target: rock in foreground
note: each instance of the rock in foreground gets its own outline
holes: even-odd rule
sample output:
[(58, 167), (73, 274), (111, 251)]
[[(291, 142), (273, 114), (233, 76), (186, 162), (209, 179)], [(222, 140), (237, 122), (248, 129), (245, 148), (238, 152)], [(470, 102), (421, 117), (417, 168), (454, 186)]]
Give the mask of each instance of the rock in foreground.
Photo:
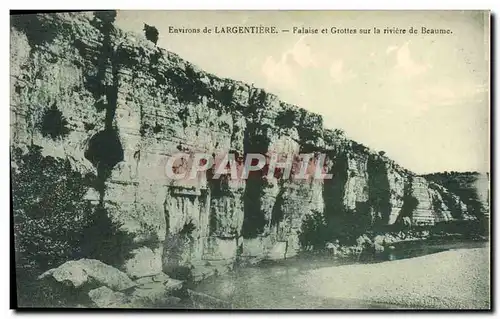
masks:
[(71, 283), (76, 289), (87, 283), (91, 282), (108, 287), (114, 290), (121, 291), (132, 287), (136, 285), (126, 274), (117, 269), (98, 260), (90, 259), (82, 259), (75, 261), (69, 261), (56, 268), (51, 269), (42, 274), (38, 279), (42, 279), (51, 276), (57, 281), (63, 283)]

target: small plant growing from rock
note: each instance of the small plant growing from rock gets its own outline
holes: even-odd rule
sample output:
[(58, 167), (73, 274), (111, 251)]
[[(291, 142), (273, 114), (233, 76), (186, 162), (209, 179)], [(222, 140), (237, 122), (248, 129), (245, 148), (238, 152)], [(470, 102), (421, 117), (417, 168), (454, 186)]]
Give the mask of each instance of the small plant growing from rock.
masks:
[(179, 235), (190, 237), (191, 237), (193, 232), (196, 228), (192, 221), (190, 221), (186, 223), (181, 230), (180, 229)]
[(68, 124), (67, 120), (64, 118), (62, 113), (57, 107), (54, 102), (50, 108), (46, 110), (42, 118), (42, 121), (40, 127), (41, 132), (44, 137), (49, 137), (55, 140), (55, 139), (59, 138), (64, 137), (69, 134), (69, 130), (67, 126)]

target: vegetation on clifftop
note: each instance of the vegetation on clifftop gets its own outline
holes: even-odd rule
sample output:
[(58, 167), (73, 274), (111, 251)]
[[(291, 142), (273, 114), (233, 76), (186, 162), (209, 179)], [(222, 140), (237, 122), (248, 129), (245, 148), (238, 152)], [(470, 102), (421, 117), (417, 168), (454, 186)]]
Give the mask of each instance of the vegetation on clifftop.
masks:
[[(476, 172), (452, 172), (437, 173), (424, 175), (425, 178), (438, 184), (439, 184), (447, 189), (451, 192), (459, 196), (460, 200), (464, 202), (467, 206), (468, 211), (478, 218), (482, 218), (487, 212), (487, 205), (484, 205), (479, 196), (477, 186), (477, 181), (480, 174)], [(450, 200), (443, 198), (444, 201), (450, 202)]]

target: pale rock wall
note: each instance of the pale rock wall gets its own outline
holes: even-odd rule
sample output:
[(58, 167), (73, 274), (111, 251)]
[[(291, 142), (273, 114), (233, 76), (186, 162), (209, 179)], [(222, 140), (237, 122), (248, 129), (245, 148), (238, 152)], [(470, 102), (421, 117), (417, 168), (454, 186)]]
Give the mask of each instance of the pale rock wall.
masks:
[(387, 174), (390, 187), (390, 192), (391, 210), (389, 220), (389, 224), (394, 224), (396, 221), (404, 201), (404, 194), (405, 184), (408, 183), (407, 178), (399, 171), (392, 165), (390, 165), (387, 170)]

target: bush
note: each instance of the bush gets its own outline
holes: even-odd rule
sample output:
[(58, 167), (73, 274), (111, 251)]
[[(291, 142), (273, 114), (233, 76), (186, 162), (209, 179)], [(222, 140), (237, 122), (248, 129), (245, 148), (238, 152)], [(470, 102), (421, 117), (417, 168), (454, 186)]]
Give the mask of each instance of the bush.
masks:
[(418, 208), (419, 203), (418, 199), (412, 194), (413, 188), (412, 189), (413, 178), (409, 175), (408, 181), (404, 186), (403, 200), (403, 204), (399, 213), (397, 222), (401, 225), (405, 224), (404, 218), (409, 218), (411, 222), (414, 211)]
[(339, 240), (340, 244), (345, 245), (351, 245), (356, 244), (356, 239), (360, 236), (367, 233), (371, 227), (371, 217), (368, 203), (364, 203), (358, 202), (356, 205), (356, 210), (345, 210), (336, 217), (329, 226), (332, 235), (329, 240), (331, 241), (332, 237)]
[(296, 126), (297, 118), (297, 114), (292, 110), (290, 108), (279, 113), (275, 119), (275, 125), (280, 127), (287, 128), (291, 128), (295, 126)]
[(150, 41), (154, 43), (156, 46), (159, 37), (159, 33), (156, 27), (145, 24), (143, 29), (145, 33), (146, 38)]
[(41, 271), (58, 265), (66, 260), (76, 258), (80, 256), (79, 234), (90, 224), (90, 216), (91, 208), (89, 203), (82, 200), (92, 180), (92, 175), (83, 175), (73, 171), (68, 160), (56, 159), (52, 157), (42, 157), (40, 148), (32, 146), (26, 155), (21, 155), (20, 150), (14, 150), (14, 156), (18, 158), (18, 170), (12, 172), (12, 191), (14, 222), (16, 245), (17, 263), (35, 271)]
[(119, 230), (120, 226), (112, 222), (101, 205), (94, 207), (83, 197), (95, 180), (94, 174), (82, 174), (73, 170), (68, 159), (58, 159), (48, 156), (42, 156), (40, 147), (30, 146), (26, 155), (19, 149), (14, 149), (12, 156), (18, 168), (11, 171), (15, 245), (16, 269), (19, 302), (22, 306), (34, 303), (41, 304), (40, 300), (46, 300), (54, 294), (44, 291), (49, 289), (35, 279), (42, 273), (51, 268), (57, 267), (66, 261), (83, 258), (94, 258), (115, 266), (122, 265), (133, 245), (133, 237)]
[(62, 113), (57, 107), (55, 102), (50, 108), (46, 110), (43, 116), (42, 121), (40, 125), (40, 130), (43, 136), (47, 137), (48, 136), (53, 139), (61, 138), (66, 136), (69, 134), (68, 123), (66, 119), (64, 118)]
[(317, 211), (313, 211), (311, 215), (306, 215), (304, 219), (298, 236), (299, 240), (301, 246), (306, 249), (311, 248), (315, 250), (320, 250), (324, 249), (327, 242), (331, 239), (330, 236), (329, 231), (326, 220), (324, 216), (321, 212)]

